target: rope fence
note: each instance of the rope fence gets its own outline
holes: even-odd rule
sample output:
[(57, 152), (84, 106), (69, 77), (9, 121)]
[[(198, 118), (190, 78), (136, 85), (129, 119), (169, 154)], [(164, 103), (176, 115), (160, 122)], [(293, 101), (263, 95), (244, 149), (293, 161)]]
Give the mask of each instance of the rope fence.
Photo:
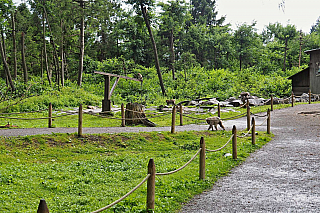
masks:
[[(57, 115), (52, 115), (53, 112), (51, 103), (50, 105), (49, 103), (49, 107), (50, 108), (41, 110), (35, 111), (15, 113), (0, 113), (0, 115), (17, 115), (21, 114), (34, 113), (46, 111), (50, 111), (48, 117), (30, 118), (13, 117), (5, 116), (0, 116), (0, 118), (4, 119), (23, 120), (43, 120), (48, 119), (49, 121), (49, 125), (48, 123), (49, 128), (52, 127), (52, 120), (55, 118), (59, 118), (72, 115), (79, 114), (80, 112), (79, 110), (75, 111), (55, 110), (53, 111), (58, 111), (65, 114)], [(130, 109), (122, 109), (121, 112), (121, 118), (107, 116), (103, 115), (99, 115), (95, 113), (90, 112), (84, 112), (81, 107), (81, 113), (81, 114), (85, 114), (97, 117), (122, 121), (122, 125), (120, 126), (125, 126), (124, 122), (127, 121), (144, 120), (166, 116), (170, 114), (172, 114), (172, 118), (173, 117), (177, 116), (176, 115), (176, 111), (174, 106), (172, 112), (162, 113), (161, 114), (155, 113), (147, 113), (155, 116), (141, 117), (136, 117), (128, 118), (124, 116), (125, 111), (130, 111), (139, 114), (145, 113), (144, 112), (132, 110)], [(199, 124), (204, 124), (206, 120), (207, 119), (199, 118), (195, 117), (184, 114), (182, 110), (181, 111), (182, 107), (180, 107), (180, 112), (177, 112), (180, 116), (180, 126), (183, 126), (183, 117), (185, 117), (198, 121), (203, 121)], [(246, 114), (245, 112), (234, 116), (222, 119), (220, 120), (229, 120), (233, 119), (238, 118), (245, 115)], [(263, 115), (263, 116), (251, 113), (249, 115), (247, 111), (247, 116), (253, 115), (257, 117), (264, 117), (267, 115)], [(175, 128), (175, 122), (172, 122), (172, 128)]]
[(216, 152), (221, 150), (227, 146), (229, 144), (232, 139), (234, 135), (234, 133), (230, 138), (226, 143), (227, 144), (225, 144), (221, 147), (217, 149), (214, 150), (206, 149), (206, 151), (211, 152)]
[(105, 210), (115, 205), (123, 200), (135, 191), (143, 184), (148, 180), (151, 175), (152, 174), (148, 174), (141, 182), (126, 194), (124, 196), (110, 204), (104, 207), (90, 213), (97, 213)]
[[(203, 137), (201, 137), (200, 142), (200, 147), (196, 153), (192, 157), (189, 161), (179, 168), (175, 170), (169, 172), (163, 173), (156, 173), (155, 166), (153, 159), (149, 159), (148, 170), (148, 175), (136, 186), (121, 198), (106, 206), (90, 213), (96, 213), (101, 212), (113, 206), (122, 201), (131, 194), (135, 191), (147, 181), (147, 212), (153, 212), (155, 204), (155, 176), (161, 176), (170, 175), (176, 173), (180, 171), (186, 167), (200, 154), (199, 161), (199, 179), (204, 181), (205, 177), (205, 170), (206, 152), (215, 152), (223, 150), (232, 140), (232, 156), (235, 161), (237, 158), (237, 137), (245, 137), (243, 136), (237, 136), (237, 131), (236, 126), (233, 126), (232, 133), (231, 137), (228, 140), (223, 146), (219, 148), (214, 150), (206, 149), (205, 142)], [(250, 130), (251, 131), (252, 141), (252, 145), (255, 145), (255, 121), (253, 116), (252, 120), (252, 124), (249, 129), (245, 136), (249, 135)], [(37, 213), (45, 213), (49, 212), (48, 208), (45, 201), (41, 199), (38, 209)], [(82, 105), (80, 105), (78, 113), (79, 113), (79, 126), (82, 126)], [(268, 115), (266, 119), (268, 122), (267, 133), (270, 134), (270, 128), (268, 125), (270, 125), (270, 110), (268, 109), (267, 115)], [(79, 130), (79, 137), (82, 133), (82, 130)], [(175, 108), (173, 108), (173, 115), (175, 112)], [(248, 111), (248, 115), (250, 116), (250, 111)]]
[(179, 168), (173, 171), (172, 171), (165, 173), (156, 173), (157, 176), (161, 176), (173, 174), (183, 169), (191, 163), (199, 153), (200, 152), (202, 148), (200, 148), (197, 152), (186, 164)]

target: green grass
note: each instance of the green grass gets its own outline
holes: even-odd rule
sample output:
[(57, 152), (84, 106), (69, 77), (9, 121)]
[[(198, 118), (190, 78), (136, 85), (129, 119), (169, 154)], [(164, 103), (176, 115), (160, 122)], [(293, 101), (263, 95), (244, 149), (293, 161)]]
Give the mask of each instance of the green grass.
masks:
[[(147, 174), (147, 165), (150, 158), (154, 159), (157, 172), (167, 172), (178, 168), (185, 164), (198, 150), (200, 137), (204, 136), (207, 149), (215, 149), (220, 147), (231, 137), (231, 132), (225, 131), (192, 131), (173, 134), (166, 132), (136, 133), (85, 135), (80, 138), (73, 134), (58, 134), (39, 136), (13, 137), (0, 137), (0, 212), (35, 212), (40, 199), (45, 199), (51, 212), (88, 212), (96, 210), (109, 204), (121, 197), (138, 184)], [(211, 187), (218, 178), (227, 174), (231, 168), (241, 163), (250, 153), (262, 146), (270, 140), (270, 135), (259, 133), (257, 140), (257, 145), (253, 146), (250, 138), (238, 138), (238, 160), (234, 160), (230, 157), (223, 157), (227, 153), (232, 153), (231, 143), (222, 151), (206, 154), (206, 177), (204, 181), (199, 180), (198, 157), (182, 171), (168, 176), (156, 176), (156, 189), (155, 212), (176, 212), (182, 204), (195, 195)], [(123, 201), (106, 212), (144, 212), (146, 203), (146, 184), (143, 184), (139, 189)]]
[[(18, 126), (20, 128), (43, 128), (48, 127), (48, 119), (33, 119), (36, 118), (44, 118), (48, 117), (48, 111), (41, 112), (34, 113), (12, 114), (0, 114), (0, 116), (6, 118), (0, 118), (0, 126), (4, 126), (8, 123)], [(121, 124), (121, 113), (117, 111), (114, 115), (107, 118), (104, 118), (87, 114), (83, 114), (83, 127), (119, 127)], [(52, 116), (62, 116), (54, 118), (53, 123), (53, 127), (78, 127), (78, 114), (64, 116), (59, 112), (54, 112)], [(203, 113), (192, 113), (187, 115), (193, 118), (189, 118), (185, 116), (183, 116), (183, 125), (194, 124), (198, 124), (205, 123), (205, 118), (213, 116), (217, 116), (217, 113), (213, 114), (207, 111)], [(162, 115), (161, 113), (157, 113), (157, 115), (147, 114), (147, 117), (158, 126), (170, 126), (172, 117), (171, 112), (166, 113), (166, 115), (158, 117), (158, 115)], [(221, 112), (221, 119), (227, 119), (239, 115), (248, 111), (244, 108), (238, 108), (232, 107), (237, 111), (233, 112)], [(253, 113), (266, 112), (270, 105), (265, 106), (251, 107), (251, 112)], [(282, 108), (291, 107), (291, 104), (280, 104), (278, 105), (274, 105), (274, 110), (280, 109)], [(180, 125), (179, 113), (176, 116), (176, 125)], [(153, 111), (147, 111), (147, 113), (156, 113)], [(303, 104), (302, 102), (297, 104)], [(203, 119), (201, 120), (195, 120), (197, 119)], [(19, 119), (12, 119), (17, 118)]]

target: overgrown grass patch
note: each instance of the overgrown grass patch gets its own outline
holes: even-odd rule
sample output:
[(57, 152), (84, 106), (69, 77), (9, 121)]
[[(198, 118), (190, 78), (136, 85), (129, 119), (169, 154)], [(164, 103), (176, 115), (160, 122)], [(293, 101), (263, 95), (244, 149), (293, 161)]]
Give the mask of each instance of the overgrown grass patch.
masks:
[[(0, 212), (35, 212), (40, 199), (46, 199), (50, 212), (88, 212), (98, 209), (111, 203), (124, 195), (140, 182), (147, 174), (147, 165), (150, 158), (154, 159), (157, 172), (166, 172), (174, 170), (185, 164), (196, 152), (199, 148), (200, 137), (204, 137), (208, 149), (215, 149), (221, 147), (232, 136), (230, 131), (193, 131), (172, 134), (168, 132), (132, 133), (85, 135), (79, 139), (75, 134), (58, 134), (39, 136), (11, 137), (0, 137)], [(231, 143), (222, 151), (206, 154), (206, 181), (199, 180), (199, 156), (183, 170), (168, 176), (156, 176), (156, 191), (155, 212), (175, 212), (180, 208), (181, 204), (202, 191), (210, 188), (218, 178), (228, 173), (230, 169), (243, 161), (249, 154), (269, 141), (271, 136), (259, 131), (257, 138), (257, 145), (253, 146), (250, 138), (238, 138), (238, 160), (234, 160), (230, 157), (223, 157), (227, 153), (232, 153)], [(146, 183), (132, 195), (106, 212), (144, 212), (146, 199)]]

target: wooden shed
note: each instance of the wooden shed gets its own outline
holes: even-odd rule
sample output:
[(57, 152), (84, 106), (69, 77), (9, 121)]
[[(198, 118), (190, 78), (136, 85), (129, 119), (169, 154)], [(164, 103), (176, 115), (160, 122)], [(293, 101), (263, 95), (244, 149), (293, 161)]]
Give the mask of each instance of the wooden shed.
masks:
[(306, 54), (310, 54), (310, 60), (309, 67), (292, 76), (287, 79), (292, 79), (292, 90), (295, 95), (300, 95), (303, 93), (308, 93), (309, 89), (310, 89), (312, 93), (316, 94), (320, 94), (320, 48), (319, 48), (317, 49), (316, 49), (305, 51)]

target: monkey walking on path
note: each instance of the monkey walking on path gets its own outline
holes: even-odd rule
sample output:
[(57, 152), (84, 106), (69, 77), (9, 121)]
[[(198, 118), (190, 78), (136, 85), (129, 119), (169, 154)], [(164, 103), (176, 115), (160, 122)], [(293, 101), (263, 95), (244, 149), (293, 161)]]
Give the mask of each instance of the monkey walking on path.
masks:
[(216, 131), (217, 129), (217, 125), (219, 124), (222, 129), (225, 130), (225, 129), (220, 118), (215, 116), (213, 117), (206, 118), (206, 122), (210, 125), (208, 129), (209, 131), (211, 127), (213, 132), (213, 126), (215, 126)]

